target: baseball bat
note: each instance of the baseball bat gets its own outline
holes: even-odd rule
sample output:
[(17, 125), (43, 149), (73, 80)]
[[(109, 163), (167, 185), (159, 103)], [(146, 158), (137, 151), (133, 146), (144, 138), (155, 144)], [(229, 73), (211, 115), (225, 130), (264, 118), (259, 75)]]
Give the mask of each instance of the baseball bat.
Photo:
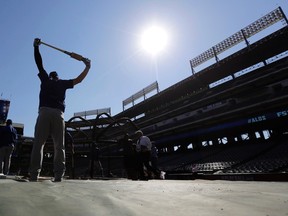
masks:
[[(73, 52), (69, 52), (65, 50), (59, 48), (46, 43), (42, 41), (41, 40), (41, 44), (45, 45), (49, 47), (64, 53), (77, 60), (81, 61), (86, 58), (84, 58), (84, 57), (78, 54)], [(87, 58), (86, 60), (88, 60)]]

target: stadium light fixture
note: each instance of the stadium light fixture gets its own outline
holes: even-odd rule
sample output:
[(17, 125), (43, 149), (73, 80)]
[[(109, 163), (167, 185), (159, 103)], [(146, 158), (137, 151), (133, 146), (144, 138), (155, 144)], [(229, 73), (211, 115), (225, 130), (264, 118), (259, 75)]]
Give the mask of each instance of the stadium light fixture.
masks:
[(216, 61), (218, 61), (218, 59), (217, 55), (225, 51), (243, 41), (245, 41), (247, 46), (249, 45), (248, 38), (276, 23), (279, 21), (284, 21), (284, 25), (288, 25), (288, 22), (286, 17), (281, 8), (282, 7), (278, 7), (278, 8), (272, 11), (266, 15), (244, 28), (234, 34), (221, 42), (217, 44), (213, 47), (204, 52), (198, 56), (189, 61), (192, 69), (192, 71), (193, 75), (195, 71), (194, 68), (203, 63), (214, 57), (215, 57)]

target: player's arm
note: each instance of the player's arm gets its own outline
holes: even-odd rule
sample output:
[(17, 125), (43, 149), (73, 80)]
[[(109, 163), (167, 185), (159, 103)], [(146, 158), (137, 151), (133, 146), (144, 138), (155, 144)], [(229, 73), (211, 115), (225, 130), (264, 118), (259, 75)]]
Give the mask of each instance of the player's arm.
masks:
[(43, 65), (42, 59), (39, 49), (39, 45), (41, 44), (41, 40), (39, 38), (35, 38), (34, 41), (33, 45), (34, 47), (34, 58), (38, 69), (40, 73), (45, 71)]
[(73, 79), (73, 84), (74, 86), (82, 82), (83, 80), (87, 75), (90, 69), (91, 65), (91, 61), (88, 59), (84, 59), (81, 61), (83, 61), (86, 67), (85, 68), (82, 72), (77, 78)]

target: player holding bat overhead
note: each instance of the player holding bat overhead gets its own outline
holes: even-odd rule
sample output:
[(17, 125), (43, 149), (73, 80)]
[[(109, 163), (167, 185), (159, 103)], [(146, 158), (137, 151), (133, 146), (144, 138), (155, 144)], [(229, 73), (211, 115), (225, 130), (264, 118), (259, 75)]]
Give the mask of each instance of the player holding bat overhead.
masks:
[(80, 59), (84, 62), (86, 67), (76, 79), (64, 80), (59, 79), (57, 72), (53, 71), (48, 75), (43, 66), (42, 59), (39, 51), (39, 47), (41, 43), (40, 39), (36, 38), (34, 41), (34, 58), (39, 71), (38, 75), (40, 79), (41, 83), (39, 99), (39, 113), (35, 127), (33, 148), (32, 150), (29, 170), (30, 174), (30, 181), (37, 181), (41, 171), (42, 165), (44, 145), (50, 134), (54, 144), (54, 181), (62, 181), (65, 171), (65, 144), (64, 146), (65, 128), (64, 114), (65, 108), (65, 96), (66, 90), (72, 88), (86, 77), (90, 68), (90, 60), (85, 58)]

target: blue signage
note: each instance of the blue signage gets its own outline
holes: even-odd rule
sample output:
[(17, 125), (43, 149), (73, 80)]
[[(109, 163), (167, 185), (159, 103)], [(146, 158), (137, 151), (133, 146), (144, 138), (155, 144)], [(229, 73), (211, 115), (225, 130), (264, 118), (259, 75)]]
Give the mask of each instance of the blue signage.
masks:
[(6, 100), (4, 100), (0, 99), (0, 124), (1, 124), (5, 123), (7, 118), (10, 105), (10, 101)]

